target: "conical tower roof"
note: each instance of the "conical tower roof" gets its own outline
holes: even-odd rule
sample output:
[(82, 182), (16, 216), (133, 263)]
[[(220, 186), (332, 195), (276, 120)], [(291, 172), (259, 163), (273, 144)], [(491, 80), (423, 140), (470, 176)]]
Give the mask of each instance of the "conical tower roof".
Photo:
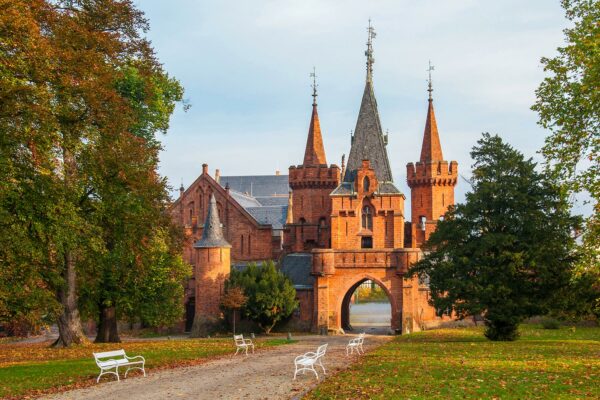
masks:
[(220, 221), (216, 201), (213, 193), (211, 194), (208, 211), (203, 231), (202, 238), (195, 243), (193, 247), (197, 248), (231, 247), (232, 246), (225, 240)]
[(367, 76), (359, 113), (346, 168), (343, 181), (350, 182), (354, 181), (356, 172), (361, 166), (363, 160), (369, 160), (371, 166), (374, 170), (379, 181), (384, 182), (392, 182), (392, 175), (386, 148), (386, 141), (384, 137), (378, 112), (377, 102), (374, 94), (372, 74), (374, 59), (373, 60), (372, 41), (374, 37), (374, 30), (369, 25), (369, 39), (367, 43)]
[(424, 134), (421, 153), (420, 162), (442, 161), (444, 159), (441, 146), (432, 99), (430, 96)]
[(304, 166), (319, 165), (327, 165), (319, 119), (316, 102), (313, 102), (312, 113), (305, 152), (303, 164)]

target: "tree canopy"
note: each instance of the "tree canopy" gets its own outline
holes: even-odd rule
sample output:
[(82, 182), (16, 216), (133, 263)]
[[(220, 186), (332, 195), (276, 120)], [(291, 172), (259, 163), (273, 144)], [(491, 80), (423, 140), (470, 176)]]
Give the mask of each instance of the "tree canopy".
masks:
[[(30, 323), (42, 316), (58, 323), (60, 334), (58, 345), (84, 342), (79, 313), (80, 308), (102, 325), (107, 315), (111, 315), (109, 326), (116, 329), (116, 318), (126, 315), (160, 324), (175, 319), (173, 304), (183, 295), (173, 284), (190, 273), (181, 260), (179, 232), (171, 227), (171, 221), (165, 214), (168, 199), (167, 182), (157, 174), (159, 143), (154, 134), (165, 131), (176, 103), (182, 101), (183, 91), (180, 83), (166, 74), (143, 35), (149, 26), (142, 12), (136, 9), (131, 0), (0, 0), (0, 196), (0, 278), (0, 322), (19, 320)], [(140, 304), (141, 291), (155, 299), (154, 310), (164, 305), (167, 310), (162, 318)]]
[(532, 109), (539, 113), (539, 124), (551, 132), (542, 150), (547, 162), (548, 171), (563, 182), (573, 192), (589, 192), (593, 206), (592, 213), (587, 220), (583, 235), (583, 245), (580, 250), (580, 259), (573, 279), (587, 282), (595, 288), (595, 312), (600, 314), (600, 105), (600, 14), (600, 0), (562, 0), (562, 5), (565, 10), (567, 19), (574, 25), (564, 30), (566, 44), (557, 49), (558, 54), (552, 58), (543, 57), (541, 61), (548, 75), (541, 83), (536, 92), (537, 100)]
[(580, 219), (571, 216), (564, 191), (543, 173), (536, 171), (536, 164), (502, 141), (500, 137), (484, 134), (472, 151), (473, 165), (472, 191), (466, 194), (466, 203), (451, 207), (425, 245), (425, 257), (409, 270), (409, 274), (417, 274), (430, 285), (432, 303), (439, 312), (452, 312), (459, 318), (479, 314), (484, 315), (487, 337), (496, 340), (513, 340), (517, 334), (517, 326), (524, 318), (548, 311), (554, 299), (568, 284), (575, 255), (573, 233)]
[(232, 270), (229, 278), (225, 284), (226, 290), (231, 287), (240, 287), (247, 298), (242, 310), (244, 316), (257, 323), (266, 333), (270, 332), (277, 322), (289, 316), (299, 306), (296, 297), (296, 291), (292, 283), (282, 272), (277, 270), (273, 262), (269, 261), (259, 266), (251, 264), (243, 270)]

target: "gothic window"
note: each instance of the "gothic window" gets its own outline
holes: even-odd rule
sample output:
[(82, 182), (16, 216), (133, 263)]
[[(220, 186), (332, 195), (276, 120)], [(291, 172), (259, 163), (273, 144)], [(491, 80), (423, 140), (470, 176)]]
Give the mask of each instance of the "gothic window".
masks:
[(362, 228), (372, 230), (373, 226), (373, 219), (372, 210), (370, 206), (364, 206), (362, 212)]
[(241, 255), (245, 254), (244, 253), (244, 237), (242, 234), (240, 237), (240, 245)]
[(366, 175), (363, 180), (363, 190), (364, 192), (368, 192), (370, 187), (370, 181), (368, 177)]
[(319, 220), (319, 224), (320, 228), (325, 228), (326, 224), (326, 219), (325, 217), (321, 217)]

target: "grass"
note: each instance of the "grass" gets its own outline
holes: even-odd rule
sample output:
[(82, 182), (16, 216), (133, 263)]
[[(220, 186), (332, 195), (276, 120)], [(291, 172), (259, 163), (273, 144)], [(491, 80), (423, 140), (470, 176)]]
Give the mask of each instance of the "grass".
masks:
[[(200, 363), (208, 359), (227, 354), (233, 354), (235, 348), (231, 339), (184, 339), (182, 340), (130, 341), (117, 344), (90, 344), (63, 349), (48, 348), (50, 342), (34, 344), (0, 344), (0, 398), (21, 398), (26, 395), (32, 395), (55, 392), (73, 388), (87, 386), (94, 383), (99, 371), (93, 359), (92, 352), (107, 351), (123, 348), (130, 355), (144, 355), (147, 371), (158, 368), (169, 368)], [(255, 342), (258, 349), (290, 343), (286, 339), (275, 338), (271, 339), (257, 339)], [(106, 379), (114, 379), (109, 374)]]
[(600, 398), (600, 328), (575, 328), (562, 327), (557, 330), (546, 330), (538, 325), (522, 325), (521, 338), (514, 342), (491, 342), (484, 338), (480, 328), (447, 329), (427, 331), (401, 336), (362, 357), (361, 361), (335, 376), (326, 380), (308, 395), (308, 399), (444, 399), (452, 398), (487, 399), (561, 398), (566, 399)]

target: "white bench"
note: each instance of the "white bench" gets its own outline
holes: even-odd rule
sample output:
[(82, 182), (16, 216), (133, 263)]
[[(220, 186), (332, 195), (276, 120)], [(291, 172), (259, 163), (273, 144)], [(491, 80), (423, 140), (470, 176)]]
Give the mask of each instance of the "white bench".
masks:
[(358, 337), (351, 339), (346, 347), (346, 352), (347, 356), (353, 353), (356, 348), (357, 353), (360, 354), (364, 354), (363, 344), (365, 335), (365, 333), (361, 333)]
[(322, 369), (324, 374), (326, 374), (326, 370), (322, 363), (322, 359), (326, 352), (328, 344), (324, 344), (319, 346), (316, 352), (309, 352), (302, 355), (296, 357), (294, 362), (295, 366), (294, 381), (298, 373), (298, 372), (302, 372), (311, 371), (316, 375), (317, 379), (319, 379), (318, 373), (315, 369), (315, 365), (319, 365)]
[(97, 379), (97, 383), (103, 374), (113, 374), (117, 376), (117, 380), (120, 381), (119, 372), (119, 367), (128, 367), (125, 373), (125, 377), (127, 377), (127, 373), (132, 369), (139, 369), (143, 371), (144, 376), (146, 376), (144, 364), (145, 364), (145, 360), (143, 356), (128, 357), (123, 349), (119, 350), (106, 352), (93, 353), (97, 366), (100, 368), (100, 374)]
[(248, 355), (248, 348), (252, 348), (252, 353), (254, 353), (254, 345), (251, 339), (244, 339), (243, 335), (234, 335), (234, 340), (236, 347), (236, 351), (235, 355), (237, 355), (240, 350), (245, 351), (245, 354)]

